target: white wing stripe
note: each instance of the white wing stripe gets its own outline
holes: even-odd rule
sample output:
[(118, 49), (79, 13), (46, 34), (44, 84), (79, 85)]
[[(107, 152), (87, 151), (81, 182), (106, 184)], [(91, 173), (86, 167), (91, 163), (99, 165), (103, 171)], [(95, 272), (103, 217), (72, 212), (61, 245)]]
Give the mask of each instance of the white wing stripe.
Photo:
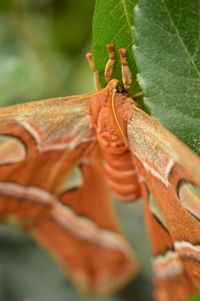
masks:
[(9, 197), (13, 197), (19, 199), (23, 199), (23, 200), (39, 202), (48, 204), (53, 203), (57, 200), (56, 199), (53, 195), (46, 191), (36, 187), (25, 187), (21, 185), (9, 182), (0, 182), (0, 194)]
[(195, 260), (200, 261), (200, 245), (194, 245), (191, 243), (187, 241), (175, 241), (174, 246), (180, 256), (184, 258), (190, 258)]
[(175, 251), (167, 251), (165, 255), (160, 255), (154, 258), (156, 259), (153, 260), (153, 264), (155, 275), (156, 277), (164, 279), (164, 278), (168, 278), (173, 277), (182, 273), (183, 271), (183, 265), (178, 255)]
[(37, 145), (37, 148), (39, 152), (52, 151), (61, 151), (65, 149), (73, 150), (74, 149), (80, 144), (83, 143), (85, 143), (96, 140), (95, 136), (83, 137), (78, 136), (71, 139), (72, 140), (66, 143), (59, 143), (47, 144), (43, 144), (41, 138), (36, 130), (26, 121), (20, 121), (19, 123), (23, 126), (26, 131), (33, 137)]
[(58, 199), (48, 192), (42, 189), (35, 187), (25, 187), (21, 185), (13, 183), (7, 182), (0, 182), (0, 195), (2, 196), (11, 197), (23, 200), (44, 203), (52, 205), (52, 209), (50, 215), (68, 231), (72, 233), (78, 237), (82, 239), (91, 241), (96, 244), (106, 248), (121, 250), (129, 254), (130, 250), (128, 245), (121, 235), (108, 230), (105, 230), (99, 227), (96, 223), (89, 219), (84, 217), (84, 218), (79, 216), (70, 208), (61, 204)]

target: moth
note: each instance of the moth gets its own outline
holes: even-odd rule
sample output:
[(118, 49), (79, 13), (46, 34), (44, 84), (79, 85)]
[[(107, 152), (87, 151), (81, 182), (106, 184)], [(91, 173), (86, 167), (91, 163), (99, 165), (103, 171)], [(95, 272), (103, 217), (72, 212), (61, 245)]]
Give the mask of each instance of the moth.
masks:
[[(124, 202), (130, 202), (142, 197), (144, 204), (144, 212), (152, 244), (155, 289), (154, 296), (156, 301), (183, 301), (189, 296), (199, 291), (200, 281), (200, 158), (158, 122), (141, 110), (135, 100), (126, 94), (131, 82), (131, 73), (127, 63), (125, 49), (119, 49), (121, 63), (123, 86), (115, 79), (110, 79), (115, 61), (114, 47), (111, 43), (108, 47), (109, 58), (105, 70), (105, 77), (108, 82), (106, 88), (100, 89), (99, 85), (98, 74), (93, 63), (91, 53), (87, 54), (88, 61), (94, 73), (97, 91), (88, 95), (55, 98), (0, 108), (0, 217), (2, 221), (17, 222), (51, 253), (57, 257), (63, 268), (82, 291), (103, 294), (110, 292), (126, 283), (132, 276), (138, 273), (139, 267), (133, 251), (124, 237), (110, 198), (110, 189)], [(80, 180), (79, 184), (68, 185), (68, 180), (73, 178), (78, 172)]]

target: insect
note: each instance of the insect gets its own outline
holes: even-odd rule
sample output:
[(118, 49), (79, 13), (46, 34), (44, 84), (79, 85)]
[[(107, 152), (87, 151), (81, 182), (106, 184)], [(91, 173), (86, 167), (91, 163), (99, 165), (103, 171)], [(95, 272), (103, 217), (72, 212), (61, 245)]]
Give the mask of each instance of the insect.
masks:
[[(122, 69), (123, 86), (115, 79), (110, 80), (115, 60), (114, 45), (108, 45), (109, 58), (105, 70), (105, 77), (108, 83), (105, 88), (99, 89), (98, 73), (95, 69), (90, 52), (87, 56), (91, 68), (94, 72), (97, 92), (86, 95), (51, 99), (7, 107), (0, 110), (0, 133), (1, 137), (0, 158), (0, 220), (18, 221), (23, 228), (34, 236), (38, 242), (56, 256), (81, 290), (99, 293), (107, 293), (126, 282), (132, 275), (137, 273), (139, 268), (135, 257), (123, 235), (110, 200), (108, 186), (123, 202), (130, 202), (142, 196), (144, 203), (144, 212), (152, 243), (153, 263), (155, 278), (155, 301), (183, 301), (186, 297), (198, 292), (200, 280), (200, 160), (197, 156), (158, 122), (142, 111), (132, 97), (128, 96), (126, 92), (131, 83), (131, 73), (127, 64), (125, 49), (119, 49)], [(82, 182), (72, 187), (66, 184), (76, 171), (81, 175)]]

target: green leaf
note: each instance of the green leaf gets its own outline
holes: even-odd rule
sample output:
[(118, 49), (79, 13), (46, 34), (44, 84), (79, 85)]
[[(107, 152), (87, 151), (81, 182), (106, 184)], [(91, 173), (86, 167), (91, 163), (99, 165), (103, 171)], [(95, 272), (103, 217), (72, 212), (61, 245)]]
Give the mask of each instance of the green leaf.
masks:
[(134, 50), (139, 71), (139, 82), (146, 95), (145, 103), (146, 107), (154, 117), (160, 120), (165, 126), (182, 140), (197, 153), (200, 154), (200, 52), (199, 26), (200, 12), (200, 4), (199, 0), (140, 0), (139, 5), (135, 9), (135, 35), (137, 42), (137, 46)]
[[(133, 73), (133, 79), (135, 79), (137, 71), (134, 59), (131, 48), (134, 42), (133, 29), (132, 31), (133, 19), (133, 9), (138, 0), (96, 0), (96, 4), (95, 9), (93, 23), (93, 46), (92, 51), (95, 65), (100, 74), (100, 80), (103, 87), (106, 83), (104, 79), (104, 70), (106, 63), (108, 59), (108, 54), (106, 48), (107, 44), (113, 43), (117, 52), (119, 48), (126, 48), (129, 65)], [(120, 63), (118, 54), (116, 58), (117, 60), (116, 65), (113, 74), (113, 78), (121, 79), (121, 72)], [(138, 90), (138, 86), (135, 82), (130, 89), (130, 93), (134, 93)]]
[(200, 301), (200, 295), (198, 294), (199, 295), (195, 295), (186, 300), (187, 301)]

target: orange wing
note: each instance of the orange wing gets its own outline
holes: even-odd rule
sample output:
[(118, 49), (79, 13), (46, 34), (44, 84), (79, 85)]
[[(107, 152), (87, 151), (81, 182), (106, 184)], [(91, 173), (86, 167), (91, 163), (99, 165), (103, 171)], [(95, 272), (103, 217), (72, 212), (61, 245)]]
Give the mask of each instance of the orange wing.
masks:
[(144, 203), (144, 207), (145, 219), (151, 239), (153, 256), (152, 265), (153, 263), (154, 277), (155, 291), (154, 296), (156, 301), (160, 301), (171, 300), (171, 301), (184, 300), (189, 296), (197, 292), (197, 288), (185, 270), (183, 263), (180, 257), (175, 249), (173, 241), (171, 236), (161, 215), (154, 199), (151, 193), (147, 188), (146, 184), (143, 180), (141, 183), (142, 195)]
[[(182, 301), (193, 292), (196, 287), (197, 291), (200, 284), (200, 220), (200, 159), (182, 143), (165, 129), (161, 125), (139, 109), (133, 105), (131, 108), (133, 116), (127, 127), (129, 143), (133, 156), (133, 161), (138, 171), (140, 182), (146, 185), (147, 189), (152, 195), (155, 201), (154, 214), (149, 213), (147, 197), (145, 197), (147, 215), (149, 220), (148, 224), (151, 234), (154, 253), (164, 264), (158, 274), (156, 264), (156, 275), (160, 275), (160, 281), (156, 276), (157, 288), (157, 300), (172, 300), (171, 289), (171, 283), (176, 284), (176, 289), (174, 293), (176, 297), (175, 301)], [(155, 219), (155, 212), (160, 212), (160, 224)], [(178, 261), (174, 265), (171, 261), (172, 256)], [(167, 276), (170, 269), (170, 277)], [(165, 298), (160, 296), (165, 295)]]
[[(65, 271), (69, 272), (82, 290), (100, 293), (106, 293), (123, 284), (137, 269), (137, 265), (127, 243), (124, 239), (116, 219), (114, 209), (109, 199), (107, 189), (102, 176), (101, 163), (97, 167), (93, 165), (94, 161), (101, 159), (96, 143), (94, 132), (90, 125), (90, 120), (87, 114), (88, 104), (92, 100), (92, 96), (69, 99), (65, 98), (36, 102), (0, 109), (0, 132), (1, 136), (0, 157), (0, 216), (1, 220), (17, 221), (28, 231), (35, 236), (38, 241), (58, 258)], [(67, 188), (66, 183), (71, 173), (77, 166), (81, 170), (84, 184), (74, 190)], [(92, 188), (92, 194), (88, 191)]]

